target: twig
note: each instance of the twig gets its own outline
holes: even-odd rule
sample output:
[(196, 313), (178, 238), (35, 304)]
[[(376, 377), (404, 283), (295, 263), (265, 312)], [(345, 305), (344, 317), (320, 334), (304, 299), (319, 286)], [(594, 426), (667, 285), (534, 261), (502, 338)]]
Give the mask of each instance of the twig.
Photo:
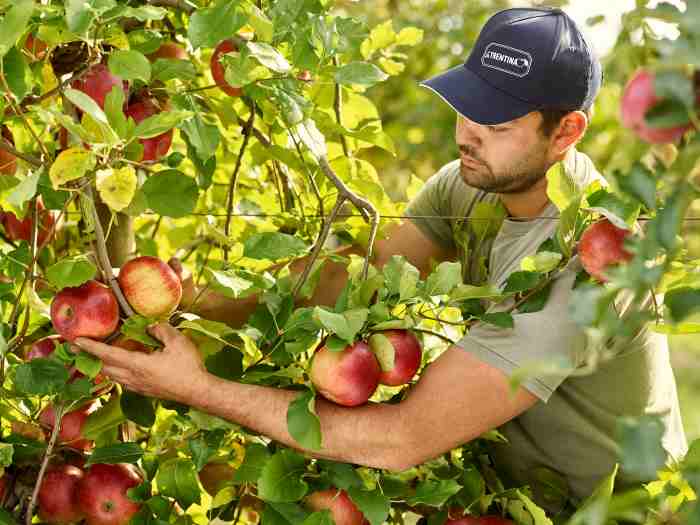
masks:
[(324, 213), (323, 199), (321, 195), (317, 184), (315, 180), (314, 175), (310, 170), (304, 160), (302, 151), (299, 143), (290, 131), (289, 135), (296, 148), (299, 159), (302, 164), (306, 169), (307, 174), (311, 185), (318, 202), (318, 214), (322, 216), (326, 213)]
[[(233, 207), (234, 196), (236, 188), (236, 184), (243, 157), (252, 133), (256, 110), (256, 105), (254, 101), (251, 106), (251, 114), (243, 129), (244, 138), (230, 182), (227, 197), (227, 214), (224, 229), (224, 233), (227, 239), (229, 237), (231, 218)], [(223, 250), (224, 260), (228, 262), (229, 250), (228, 245), (224, 245)]]
[(660, 317), (658, 304), (655, 296), (655, 292), (653, 287), (654, 286), (650, 287), (650, 294), (654, 309), (656, 320), (657, 325), (660, 321)]
[(323, 222), (323, 226), (318, 236), (311, 254), (302, 274), (296, 284), (292, 293), (292, 297), (295, 298), (308, 277), (314, 264), (320, 253), (330, 233), (331, 227), (340, 209), (345, 201), (345, 196), (339, 196), (339, 197), (330, 213), (329, 217)]
[(23, 160), (29, 164), (37, 168), (43, 165), (41, 161), (37, 158), (19, 151), (10, 144), (5, 138), (0, 138), (0, 150), (3, 150)]
[(153, 230), (151, 234), (151, 239), (155, 239), (155, 237), (157, 233), (162, 222), (163, 216), (164, 215), (159, 215), (157, 220), (154, 226)]
[[(341, 85), (336, 82), (334, 88), (334, 110), (337, 122), (339, 126), (343, 127), (342, 118), (342, 96)], [(344, 134), (340, 133), (341, 144), (343, 149), (344, 155), (350, 158), (350, 154), (346, 136)], [(335, 67), (338, 67), (338, 55), (333, 55), (333, 63)]]
[(192, 14), (196, 8), (188, 3), (182, 0), (146, 0), (146, 4), (147, 3), (154, 6), (175, 8), (176, 9), (183, 11), (188, 14)]
[(120, 288), (117, 280), (114, 276), (111, 263), (109, 259), (104, 233), (96, 207), (92, 188), (89, 184), (85, 190), (86, 195), (90, 203), (90, 209), (95, 230), (96, 244), (96, 254), (104, 277), (113, 291), (122, 309), (127, 316), (131, 317), (136, 314), (129, 304)]
[(27, 119), (25, 114), (21, 107), (16, 104), (13, 99), (13, 95), (10, 89), (4, 74), (0, 75), (0, 80), (6, 93), (6, 97), (16, 115), (18, 115), (33, 138), (39, 146), (46, 161), (51, 157), (44, 143), (40, 140), (38, 136)]
[(453, 345), (455, 345), (457, 342), (446, 336), (437, 332), (432, 331), (430, 330), (413, 327), (410, 330), (418, 332), (424, 333), (440, 338), (449, 343)]
[(33, 517), (33, 511), (37, 501), (38, 493), (54, 447), (60, 431), (62, 418), (64, 414), (64, 406), (61, 402), (54, 410), (54, 425), (44, 456), (38, 475), (26, 513), (26, 525), (32, 525)]

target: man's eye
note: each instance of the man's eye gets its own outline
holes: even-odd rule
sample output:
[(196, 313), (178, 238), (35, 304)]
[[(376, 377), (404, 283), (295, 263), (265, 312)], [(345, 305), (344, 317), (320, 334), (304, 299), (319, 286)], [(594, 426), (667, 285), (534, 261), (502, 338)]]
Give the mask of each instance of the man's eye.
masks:
[(491, 132), (498, 133), (508, 131), (508, 128), (501, 128), (493, 126), (488, 126), (488, 128)]

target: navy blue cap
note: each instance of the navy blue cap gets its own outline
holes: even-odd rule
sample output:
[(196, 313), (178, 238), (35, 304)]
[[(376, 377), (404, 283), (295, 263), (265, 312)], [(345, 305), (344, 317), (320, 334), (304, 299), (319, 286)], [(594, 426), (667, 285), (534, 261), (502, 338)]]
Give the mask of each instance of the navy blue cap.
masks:
[(515, 8), (502, 11), (491, 17), (484, 26), (466, 62), (420, 84), (435, 92), (459, 113), (477, 123), (491, 125), (511, 121), (539, 108), (568, 110), (588, 109), (593, 103), (602, 82), (602, 66), (573, 20), (560, 9), (546, 8)]

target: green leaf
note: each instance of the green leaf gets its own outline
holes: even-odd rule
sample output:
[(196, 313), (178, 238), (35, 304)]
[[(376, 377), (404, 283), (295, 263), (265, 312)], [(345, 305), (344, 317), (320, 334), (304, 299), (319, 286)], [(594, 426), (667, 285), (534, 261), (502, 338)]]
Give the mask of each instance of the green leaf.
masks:
[(501, 328), (513, 328), (514, 324), (514, 320), (511, 314), (507, 312), (495, 312), (491, 313), (486, 313), (480, 316), (483, 321), (487, 323), (492, 324)]
[(189, 18), (188, 37), (194, 48), (203, 47), (214, 47), (221, 41), (232, 36), (246, 23), (247, 15), (239, 9), (239, 2), (218, 1), (214, 7), (199, 9)]
[(157, 20), (161, 20), (166, 17), (168, 12), (165, 8), (149, 5), (135, 7), (121, 6), (120, 4), (121, 12), (121, 16), (127, 18), (134, 18), (142, 22)]
[(448, 294), (452, 291), (455, 286), (462, 283), (462, 270), (461, 263), (457, 262), (441, 262), (438, 266), (427, 278), (425, 284), (424, 295), (428, 296)]
[(664, 202), (664, 206), (657, 211), (657, 217), (653, 220), (651, 229), (654, 236), (661, 246), (670, 251), (675, 249), (678, 242), (678, 236), (692, 193), (692, 192), (686, 183), (675, 188), (673, 195)]
[(229, 346), (205, 359), (205, 366), (208, 372), (224, 379), (231, 380), (237, 380), (243, 375), (243, 356), (239, 350)]
[(241, 277), (233, 271), (219, 271), (209, 268), (205, 268), (205, 276), (207, 281), (213, 290), (227, 297), (234, 299), (241, 297), (246, 290), (250, 290), (253, 286), (252, 282)]
[(306, 519), (310, 514), (298, 504), (294, 503), (268, 503), (265, 507), (262, 516), (262, 523), (266, 525), (293, 525), (304, 524)]
[(639, 481), (647, 481), (656, 479), (657, 471), (663, 468), (666, 460), (666, 454), (662, 445), (662, 438), (664, 431), (664, 425), (659, 416), (653, 415), (645, 415), (638, 417), (623, 417), (618, 419), (617, 428), (618, 442), (620, 446), (620, 459), (621, 467), (628, 479), (635, 479)]
[(561, 212), (571, 205), (578, 197), (578, 189), (574, 181), (566, 172), (562, 163), (560, 162), (552, 166), (546, 173), (547, 183), (547, 195), (550, 201), (552, 201), (559, 210)]
[(682, 287), (671, 290), (667, 292), (664, 299), (664, 303), (668, 309), (671, 317), (674, 323), (678, 323), (694, 313), (700, 310), (700, 289), (695, 289), (687, 287)]
[(312, 512), (300, 525), (335, 525), (336, 523), (334, 519), (330, 510), (326, 509), (318, 511)]
[(109, 122), (106, 115), (102, 109), (93, 98), (81, 91), (71, 88), (66, 88), (63, 93), (75, 106), (92, 117), (97, 123), (105, 125), (110, 131)]
[(109, 430), (114, 429), (126, 421), (120, 406), (120, 396), (113, 396), (108, 403), (89, 415), (83, 427), (82, 432), (83, 436), (87, 439), (96, 439)]
[(352, 62), (343, 66), (339, 67), (334, 76), (336, 82), (345, 85), (351, 85), (355, 84), (367, 86), (370, 86), (387, 79), (389, 76), (375, 65), (367, 62)]
[(126, 418), (143, 427), (149, 427), (153, 426), (156, 420), (156, 414), (154, 405), (152, 399), (132, 391), (124, 390), (121, 397), (120, 405), (122, 413)]
[(289, 405), (287, 412), (287, 428), (290, 434), (301, 447), (312, 450), (319, 450), (321, 447), (322, 439), (320, 421), (315, 411), (315, 395), (313, 391), (309, 390), (305, 390), (298, 395)]
[(156, 474), (155, 479), (159, 494), (166, 497), (170, 497), (175, 499), (185, 511), (193, 504), (200, 503), (200, 492), (196, 468), (192, 461), (186, 458), (172, 458), (161, 464)]
[(420, 274), (417, 268), (410, 264), (405, 257), (394, 255), (390, 259), (384, 266), (382, 270), (385, 278), (385, 286), (390, 295), (398, 294), (401, 301), (411, 298), (416, 295), (417, 285), (420, 278)]
[(63, 259), (46, 269), (46, 276), (52, 286), (59, 290), (68, 287), (76, 287), (94, 278), (97, 272), (97, 268), (83, 254), (79, 256)]
[(102, 368), (102, 363), (100, 359), (86, 352), (82, 351), (75, 357), (75, 366), (78, 371), (91, 379), (95, 378)]
[(287, 73), (291, 70), (291, 66), (287, 60), (271, 45), (261, 42), (250, 42), (246, 44), (251, 57), (255, 58), (261, 64), (271, 70), (282, 74)]
[(461, 490), (461, 486), (456, 480), (424, 480), (419, 483), (417, 487), (414, 495), (407, 499), (408, 505), (414, 505), (423, 504), (436, 507), (444, 505), (447, 500)]
[(653, 175), (641, 163), (636, 163), (626, 175), (617, 175), (616, 180), (621, 190), (641, 202), (650, 210), (656, 209), (656, 180)]
[(629, 202), (622, 199), (617, 195), (611, 193), (606, 190), (602, 189), (592, 194), (587, 197), (590, 209), (606, 216), (613, 224), (619, 228), (628, 229), (635, 221), (639, 214), (640, 208), (639, 204)]
[(505, 206), (501, 203), (491, 203), (482, 201), (476, 204), (469, 217), (469, 226), (479, 239), (485, 239), (493, 237), (498, 233), (507, 214)]
[(308, 248), (305, 242), (298, 237), (278, 232), (265, 232), (253, 234), (244, 241), (244, 256), (249, 258), (274, 260), (298, 256), (304, 254)]
[(647, 111), (644, 116), (644, 121), (649, 128), (655, 129), (673, 128), (687, 125), (691, 122), (688, 110), (680, 101), (669, 99), (665, 99), (656, 104)]
[(87, 33), (96, 17), (116, 7), (116, 2), (113, 0), (67, 0), (65, 8), (66, 12), (66, 20), (68, 28), (71, 32), (81, 36)]
[(14, 445), (7, 443), (0, 443), (0, 468), (8, 467), (12, 464), (14, 452)]
[(31, 395), (48, 395), (57, 393), (64, 387), (69, 378), (69, 374), (66, 368), (62, 363), (46, 358), (38, 358), (26, 363), (19, 365), (16, 370), (15, 383), (16, 389), (20, 392)]
[(195, 80), (197, 76), (197, 72), (193, 64), (189, 60), (176, 59), (158, 58), (152, 65), (152, 77), (156, 80), (163, 82), (170, 80), (177, 79), (184, 81), (191, 81)]
[(521, 260), (521, 270), (528, 272), (546, 273), (556, 268), (561, 260), (562, 258), (562, 254), (556, 252), (542, 251), (532, 256), (527, 256)]
[(512, 273), (509, 275), (505, 286), (502, 293), (515, 293), (528, 291), (535, 287), (540, 281), (542, 277), (540, 273), (529, 271), (518, 271)]
[(15, 44), (19, 38), (25, 31), (34, 10), (35, 5), (34, 0), (15, 0), (4, 5), (9, 7), (0, 23), (0, 57), (3, 57)]
[(387, 337), (381, 333), (375, 333), (370, 336), (368, 343), (371, 349), (381, 367), (382, 371), (387, 372), (393, 370), (395, 365), (395, 349)]
[(74, 147), (65, 150), (60, 153), (55, 160), (49, 170), (49, 176), (54, 188), (57, 188), (64, 183), (81, 178), (95, 167), (97, 159), (93, 152), (78, 147)]
[(125, 80), (141, 80), (147, 84), (150, 82), (151, 74), (151, 65), (147, 58), (142, 53), (132, 50), (117, 50), (110, 53), (108, 61), (108, 67), (113, 74), (120, 77)]
[(205, 123), (199, 114), (192, 118), (184, 122), (180, 127), (196, 151), (199, 158), (202, 162), (205, 162), (214, 155), (218, 147), (220, 140), (220, 133), (218, 127), (212, 124)]
[(146, 118), (138, 123), (134, 131), (134, 136), (142, 139), (155, 137), (164, 133), (170, 130), (192, 116), (192, 112), (188, 111), (164, 111)]
[(595, 325), (603, 315), (612, 298), (611, 294), (603, 287), (592, 284), (588, 284), (577, 287), (573, 290), (571, 298), (569, 302), (569, 314), (574, 321), (581, 326), (585, 327)]
[(128, 338), (145, 344), (152, 347), (160, 347), (161, 343), (149, 335), (146, 330), (153, 320), (138, 315), (134, 315), (126, 319), (122, 324), (119, 331)]
[(566, 525), (605, 525), (608, 521), (608, 511), (614, 488), (615, 480), (618, 470), (618, 465), (616, 464), (611, 474), (605, 477), (599, 484), (593, 492), (581, 505), (566, 523)]
[(95, 464), (108, 464), (129, 463), (136, 464), (142, 457), (144, 452), (140, 445), (136, 443), (119, 443), (117, 444), (95, 448), (88, 458), (86, 463), (86, 467)]
[(345, 463), (341, 463), (328, 460), (317, 460), (317, 464), (320, 470), (331, 485), (343, 490), (347, 490), (352, 487), (362, 488), (364, 485), (363, 480), (352, 465)]
[(576, 227), (582, 198), (580, 195), (573, 199), (565, 209), (561, 212), (560, 216), (559, 225), (557, 231), (557, 240), (561, 250), (566, 258), (571, 257), (575, 240)]
[(11, 92), (19, 101), (23, 100), (25, 96), (31, 92), (33, 82), (30, 70), (21, 52), (16, 47), (12, 47), (2, 59), (3, 65), (3, 70), (7, 84)]
[(120, 138), (126, 138), (127, 132), (127, 120), (123, 110), (125, 99), (125, 94), (121, 85), (114, 85), (105, 98), (105, 102), (104, 111), (108, 121), (109, 125), (113, 128)]
[(148, 205), (154, 212), (167, 217), (185, 217), (193, 212), (197, 202), (199, 194), (198, 188), (194, 179), (177, 170), (164, 170), (150, 176), (144, 184), (142, 190), (147, 199)]
[(546, 304), (549, 298), (553, 284), (553, 282), (550, 282), (540, 290), (531, 296), (516, 309), (520, 313), (534, 313), (542, 310)]
[(36, 194), (39, 180), (43, 171), (41, 170), (27, 176), (18, 184), (14, 187), (6, 199), (6, 202), (18, 210), (24, 208), (24, 203), (33, 198)]
[[(0, 508), (0, 525), (18, 525), (18, 522), (13, 515), (4, 509)], [(2, 28), (0, 25), (0, 31)]]
[(347, 492), (351, 499), (370, 523), (372, 525), (381, 525), (387, 519), (391, 506), (390, 500), (378, 489), (371, 491), (362, 490), (355, 487), (350, 487)]
[(96, 171), (96, 186), (101, 199), (112, 211), (119, 212), (127, 208), (133, 199), (136, 192), (137, 184), (137, 177), (135, 169), (131, 166), (125, 166), (121, 168), (110, 168)]
[(552, 521), (548, 518), (544, 510), (535, 503), (532, 500), (519, 490), (515, 490), (516, 494), (518, 497), (524, 504), (526, 508), (531, 515), (534, 521), (534, 525), (552, 525)]
[(232, 481), (239, 484), (246, 483), (256, 483), (262, 474), (263, 468), (271, 457), (270, 453), (265, 446), (257, 443), (252, 443), (246, 446), (244, 460), (238, 469), (234, 473), (232, 477)]
[(268, 460), (262, 470), (258, 483), (258, 495), (266, 501), (275, 502), (294, 502), (300, 500), (306, 493), (308, 489), (307, 483), (303, 481), (302, 475), (305, 471), (305, 461), (303, 457), (292, 450), (286, 449), (277, 452)]
[(504, 296), (498, 289), (491, 285), (476, 286), (465, 284), (461, 284), (454, 288), (450, 295), (450, 301), (456, 302), (471, 299), (498, 299)]
[(365, 308), (361, 308), (349, 310), (341, 314), (328, 311), (320, 307), (315, 307), (313, 311), (313, 318), (317, 321), (329, 332), (336, 335), (348, 344), (352, 344), (357, 334), (362, 328), (369, 314), (369, 310)]

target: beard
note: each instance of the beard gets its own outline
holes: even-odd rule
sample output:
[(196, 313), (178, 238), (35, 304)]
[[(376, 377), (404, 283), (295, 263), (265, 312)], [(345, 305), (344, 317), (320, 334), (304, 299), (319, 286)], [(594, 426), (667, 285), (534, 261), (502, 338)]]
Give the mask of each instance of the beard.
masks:
[(495, 173), (489, 164), (478, 157), (473, 149), (466, 145), (461, 145), (460, 151), (476, 160), (475, 164), (467, 165), (460, 163), (460, 174), (464, 182), (468, 185), (482, 190), (489, 193), (512, 194), (527, 192), (545, 177), (547, 169), (544, 149), (534, 149), (526, 158), (516, 162), (499, 173)]

